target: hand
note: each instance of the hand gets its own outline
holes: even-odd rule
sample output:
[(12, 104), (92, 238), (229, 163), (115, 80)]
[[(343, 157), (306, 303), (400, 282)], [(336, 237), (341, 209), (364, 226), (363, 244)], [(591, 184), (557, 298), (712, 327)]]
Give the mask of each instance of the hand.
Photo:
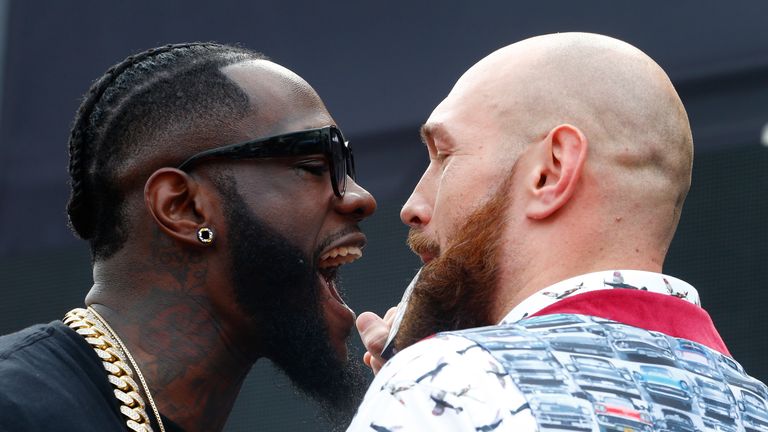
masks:
[(386, 361), (380, 355), (386, 341), (396, 313), (396, 307), (393, 307), (388, 310), (383, 319), (372, 312), (365, 312), (359, 315), (356, 321), (356, 325), (362, 341), (367, 351), (363, 357), (363, 361), (376, 375)]

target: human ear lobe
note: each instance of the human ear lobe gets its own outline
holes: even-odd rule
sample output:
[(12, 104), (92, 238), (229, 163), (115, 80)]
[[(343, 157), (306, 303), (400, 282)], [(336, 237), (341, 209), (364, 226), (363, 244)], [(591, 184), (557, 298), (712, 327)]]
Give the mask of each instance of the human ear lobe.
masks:
[(588, 144), (587, 138), (577, 127), (567, 124), (563, 124), (552, 129), (542, 141), (536, 144), (537, 148), (535, 156), (537, 161), (528, 186), (530, 199), (526, 207), (526, 216), (533, 219), (543, 219), (552, 215), (565, 205), (572, 197), (576, 189), (587, 156)]
[(210, 224), (206, 222), (208, 218), (206, 207), (207, 199), (200, 184), (190, 176), (184, 172), (174, 168), (161, 168), (153, 173), (145, 183), (144, 193), (145, 203), (150, 213), (161, 230), (169, 236), (179, 241), (189, 244), (201, 245), (197, 237), (198, 230), (204, 226), (210, 228)]

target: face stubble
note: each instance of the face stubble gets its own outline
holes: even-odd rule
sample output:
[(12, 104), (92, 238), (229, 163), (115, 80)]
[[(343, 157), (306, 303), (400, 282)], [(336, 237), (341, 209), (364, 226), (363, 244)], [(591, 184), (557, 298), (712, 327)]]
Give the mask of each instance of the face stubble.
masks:
[(507, 210), (510, 204), (509, 192), (516, 169), (515, 166), (488, 201), (470, 215), (444, 252), (440, 253), (440, 246), (413, 228), (409, 233), (408, 244), (414, 252), (438, 256), (424, 266), (411, 296), (407, 310), (395, 340), (398, 351), (438, 332), (458, 330), (495, 324), (493, 314), (498, 285), (501, 244), (501, 235), (505, 231)]
[(334, 430), (344, 430), (351, 420), (365, 391), (364, 371), (361, 362), (352, 360), (353, 354), (342, 359), (332, 346), (321, 304), (321, 287), (317, 275), (318, 250), (311, 258), (252, 213), (239, 193), (231, 186), (232, 182), (216, 182), (227, 201), (226, 215), (229, 226), (228, 238), (233, 263), (232, 276), (239, 306), (257, 322), (264, 336), (263, 343), (268, 358), (289, 377), (296, 387), (321, 405), (324, 416)]

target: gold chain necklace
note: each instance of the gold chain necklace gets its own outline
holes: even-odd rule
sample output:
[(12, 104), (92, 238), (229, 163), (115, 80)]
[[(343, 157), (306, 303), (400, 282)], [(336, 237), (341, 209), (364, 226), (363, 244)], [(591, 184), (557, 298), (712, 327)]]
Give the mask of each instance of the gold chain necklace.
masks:
[[(114, 387), (115, 396), (121, 404), (120, 411), (127, 418), (126, 425), (130, 430), (138, 432), (153, 432), (145, 409), (146, 405), (138, 390), (139, 386), (133, 379), (135, 371), (151, 407), (161, 432), (165, 432), (161, 418), (142, 373), (125, 345), (114, 330), (109, 325), (90, 305), (87, 310), (80, 308), (74, 309), (66, 314), (63, 322), (82, 336), (89, 343), (101, 360), (109, 381)], [(127, 357), (133, 369), (125, 361)]]

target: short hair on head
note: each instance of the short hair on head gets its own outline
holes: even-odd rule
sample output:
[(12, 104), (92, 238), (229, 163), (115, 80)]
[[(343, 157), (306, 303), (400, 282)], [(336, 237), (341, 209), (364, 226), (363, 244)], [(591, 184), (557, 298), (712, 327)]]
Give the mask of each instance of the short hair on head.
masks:
[(158, 47), (130, 56), (112, 67), (89, 88), (75, 116), (69, 140), (70, 197), (67, 207), (70, 226), (77, 236), (89, 242), (93, 259), (107, 259), (124, 245), (129, 229), (123, 202), (126, 193), (119, 185), (120, 171), (134, 161), (160, 154), (167, 148), (157, 144), (162, 138), (180, 130), (195, 129), (209, 123), (215, 125), (245, 116), (251, 109), (247, 94), (221, 72), (221, 68), (241, 61), (267, 59), (263, 55), (244, 48), (220, 44), (195, 42)]

